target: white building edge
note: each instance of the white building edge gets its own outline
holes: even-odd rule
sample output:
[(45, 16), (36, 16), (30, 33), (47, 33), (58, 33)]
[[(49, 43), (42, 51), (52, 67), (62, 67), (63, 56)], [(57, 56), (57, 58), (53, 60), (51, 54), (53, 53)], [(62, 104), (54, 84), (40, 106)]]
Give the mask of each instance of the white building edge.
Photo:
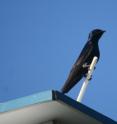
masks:
[(0, 103), (0, 124), (117, 124), (117, 122), (94, 110), (78, 102), (77, 102), (70, 98), (57, 91), (47, 91), (43, 92), (20, 98), (6, 102), (2, 103)]

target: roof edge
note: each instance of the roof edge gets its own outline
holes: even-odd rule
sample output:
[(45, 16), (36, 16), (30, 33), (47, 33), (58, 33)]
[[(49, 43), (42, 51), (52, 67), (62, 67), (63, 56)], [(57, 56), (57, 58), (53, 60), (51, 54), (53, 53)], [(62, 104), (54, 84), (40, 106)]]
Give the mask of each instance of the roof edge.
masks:
[(52, 91), (53, 93), (53, 100), (59, 100), (71, 106), (76, 109), (77, 109), (82, 112), (85, 113), (90, 116), (94, 118), (99, 121), (103, 122), (105, 124), (117, 124), (117, 122), (114, 120), (106, 116), (101, 113), (100, 113), (85, 105), (81, 103), (74, 100), (66, 95), (63, 95), (65, 94), (58, 92), (60, 91)]

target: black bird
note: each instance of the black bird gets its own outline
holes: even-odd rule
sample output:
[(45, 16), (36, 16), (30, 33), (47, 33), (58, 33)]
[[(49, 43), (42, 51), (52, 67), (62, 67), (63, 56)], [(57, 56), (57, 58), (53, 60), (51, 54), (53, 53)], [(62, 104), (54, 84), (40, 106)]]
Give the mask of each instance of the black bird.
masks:
[(92, 61), (94, 56), (97, 56), (99, 61), (100, 55), (98, 43), (99, 40), (105, 31), (100, 29), (96, 29), (92, 31), (91, 31), (89, 35), (88, 40), (83, 49), (81, 53), (73, 66), (65, 83), (61, 91), (63, 92), (61, 93), (66, 93), (70, 90), (71, 90), (72, 87), (84, 77), (86, 77), (87, 73), (88, 73), (88, 69)]

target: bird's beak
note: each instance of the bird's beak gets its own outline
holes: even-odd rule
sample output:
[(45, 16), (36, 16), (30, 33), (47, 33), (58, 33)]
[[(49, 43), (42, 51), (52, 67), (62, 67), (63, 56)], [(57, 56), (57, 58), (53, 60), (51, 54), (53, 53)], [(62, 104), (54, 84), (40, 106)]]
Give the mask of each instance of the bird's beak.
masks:
[(103, 34), (104, 33), (107, 31), (103, 30)]

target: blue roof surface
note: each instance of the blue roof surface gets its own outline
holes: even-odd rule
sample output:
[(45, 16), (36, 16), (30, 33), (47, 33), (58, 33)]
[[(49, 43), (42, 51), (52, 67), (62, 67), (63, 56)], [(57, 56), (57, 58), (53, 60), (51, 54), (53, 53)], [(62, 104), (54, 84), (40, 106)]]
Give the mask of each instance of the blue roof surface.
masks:
[(4, 112), (12, 110), (21, 108), (27, 106), (37, 103), (42, 103), (43, 102), (52, 100), (52, 91), (44, 91), (46, 92), (42, 92), (38, 93), (28, 96), (20, 98), (13, 100), (7, 101), (9, 102), (0, 103), (0, 112)]
[(117, 124), (117, 122), (98, 112), (78, 102), (63, 94), (57, 91), (56, 91), (50, 90), (52, 91), (47, 91), (39, 93), (24, 97), (9, 101), (8, 102), (0, 103), (0, 112), (6, 112), (12, 110), (21, 108), (31, 105), (38, 103), (42, 103), (50, 101), (58, 100), (63, 102), (84, 113), (88, 115), (89, 116), (90, 116), (103, 123), (104, 124)]

